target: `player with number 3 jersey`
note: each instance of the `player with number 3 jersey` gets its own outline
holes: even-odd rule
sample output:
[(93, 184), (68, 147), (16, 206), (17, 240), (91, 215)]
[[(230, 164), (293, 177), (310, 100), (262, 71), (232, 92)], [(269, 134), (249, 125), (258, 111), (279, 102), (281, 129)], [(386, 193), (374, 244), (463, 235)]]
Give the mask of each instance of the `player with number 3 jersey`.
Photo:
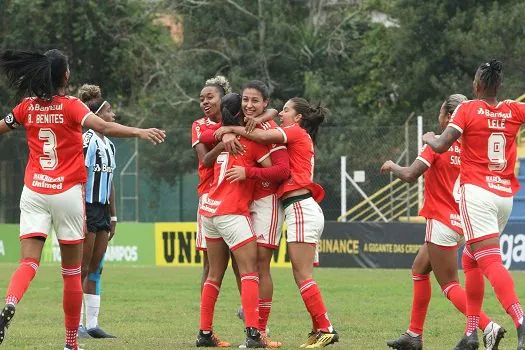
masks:
[(512, 210), (513, 196), (519, 187), (514, 171), (516, 156), (516, 147), (515, 140), (520, 127), (525, 121), (525, 104), (509, 100), (498, 102), (497, 97), (502, 81), (502, 63), (496, 60), (492, 60), (478, 67), (473, 84), (476, 100), (464, 102), (457, 107), (448, 126), (438, 139), (433, 133), (426, 133), (422, 140), (438, 153), (444, 153), (460, 136), (462, 141), (461, 188), (460, 211), (467, 245), (464, 251), (463, 261), (468, 261), (475, 268), (470, 271), (465, 271), (467, 295), (467, 324), (464, 335), (455, 349), (477, 349), (478, 339), (476, 330), (480, 321), (480, 312), (484, 294), (483, 279), (479, 279), (479, 269), (490, 282), (500, 303), (513, 320), (518, 332), (518, 350), (525, 350), (525, 326), (523, 322), (523, 311), (515, 291), (513, 279), (503, 265), (500, 251), (499, 236), (506, 224)]
[(19, 96), (26, 97), (0, 123), (0, 135), (21, 126), (26, 130), (29, 154), (25, 175), (25, 183), (20, 202), (20, 222), (21, 258), (19, 267), (12, 276), (6, 295), (6, 304), (0, 314), (0, 344), (5, 338), (5, 332), (14, 315), (16, 306), (28, 288), (38, 269), (45, 240), (53, 227), (60, 245), (63, 282), (64, 286), (63, 302), (66, 332), (65, 349), (72, 350), (78, 349), (77, 336), (82, 299), (81, 267), (85, 212), (83, 184), (87, 177), (83, 154), (82, 139), (82, 126), (111, 136), (126, 137), (138, 137), (156, 143), (163, 142), (166, 133), (157, 129), (139, 129), (106, 122), (91, 112), (88, 107), (77, 98), (65, 95), (70, 74), (67, 57), (58, 50), (50, 50), (43, 54), (34, 52), (8, 50), (0, 54), (0, 67), (7, 76), (10, 86), (16, 88)]

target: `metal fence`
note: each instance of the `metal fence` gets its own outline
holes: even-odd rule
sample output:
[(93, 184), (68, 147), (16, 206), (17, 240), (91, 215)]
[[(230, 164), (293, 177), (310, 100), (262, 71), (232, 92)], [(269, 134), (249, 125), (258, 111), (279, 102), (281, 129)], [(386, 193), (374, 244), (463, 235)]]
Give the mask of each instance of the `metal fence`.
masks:
[[(158, 222), (167, 221), (195, 221), (197, 202), (196, 187), (198, 180), (196, 173), (196, 157), (190, 147), (189, 137), (177, 141), (184, 152), (162, 145), (152, 150), (143, 141), (113, 139), (117, 150), (117, 167), (115, 178), (119, 219), (123, 221)], [(392, 182), (391, 176), (379, 174), (380, 165), (387, 159), (398, 160), (404, 165), (411, 163), (417, 155), (417, 126), (414, 121), (405, 125), (370, 128), (365, 125), (353, 126), (323, 126), (320, 130), (316, 148), (315, 178), (326, 189), (326, 196), (322, 206), (327, 219), (334, 220), (341, 215), (341, 189), (340, 166), (341, 156), (346, 156), (347, 170), (350, 175), (359, 170), (364, 171), (365, 179), (359, 186), (365, 194), (370, 195)], [(19, 219), (19, 198), (23, 185), (24, 170), (27, 159), (27, 149), (24, 132), (16, 131), (0, 138), (0, 223), (16, 223)], [(164, 167), (157, 163), (165, 157), (170, 158), (181, 156), (189, 159), (183, 165), (176, 169), (168, 164)], [(349, 186), (347, 193), (348, 209), (361, 202), (364, 197), (356, 190)], [(179, 130), (180, 135), (189, 135), (189, 130)], [(416, 215), (415, 211), (408, 209), (407, 214)], [(153, 158), (157, 159), (156, 166), (152, 166)], [(402, 191), (395, 196), (402, 197)]]

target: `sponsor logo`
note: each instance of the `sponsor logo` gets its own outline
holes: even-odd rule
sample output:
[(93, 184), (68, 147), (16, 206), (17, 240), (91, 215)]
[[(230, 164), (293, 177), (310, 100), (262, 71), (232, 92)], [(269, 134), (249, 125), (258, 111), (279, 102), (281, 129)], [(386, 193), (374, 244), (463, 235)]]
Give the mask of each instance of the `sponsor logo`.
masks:
[(480, 107), (477, 112), (478, 115), (483, 115), (490, 118), (497, 118), (508, 119), (512, 118), (512, 113), (510, 110), (508, 113), (498, 112), (494, 112), (487, 109), (484, 109)]
[(521, 263), (525, 262), (525, 234), (517, 234), (513, 235), (505, 234), (501, 234), (500, 239), (500, 246), (502, 258), (504, 266), (508, 269), (511, 267), (512, 263)]
[(8, 114), (5, 118), (5, 122), (9, 125), (13, 124), (14, 122), (14, 117), (12, 113)]
[(92, 131), (87, 131), (83, 136), (83, 148), (87, 148), (89, 145), (92, 138), (94, 134)]

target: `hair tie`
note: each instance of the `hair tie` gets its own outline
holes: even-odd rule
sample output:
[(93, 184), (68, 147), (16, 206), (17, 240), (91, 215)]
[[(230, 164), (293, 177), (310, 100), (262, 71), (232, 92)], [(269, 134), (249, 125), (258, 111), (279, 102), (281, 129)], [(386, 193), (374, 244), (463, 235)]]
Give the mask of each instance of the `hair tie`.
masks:
[(490, 63), (489, 64), (488, 62), (484, 64), (488, 67), (492, 66), (490, 64)]

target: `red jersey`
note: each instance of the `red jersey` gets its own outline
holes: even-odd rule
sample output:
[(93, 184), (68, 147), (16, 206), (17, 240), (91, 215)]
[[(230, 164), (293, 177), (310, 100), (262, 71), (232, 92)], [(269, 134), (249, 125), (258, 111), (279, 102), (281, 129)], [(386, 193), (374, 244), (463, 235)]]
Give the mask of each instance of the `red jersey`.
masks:
[(320, 185), (313, 182), (314, 163), (314, 145), (308, 133), (297, 124), (286, 127), (278, 127), (277, 130), (281, 131), (288, 149), (290, 160), (290, 170), (291, 174), (289, 179), (280, 185), (278, 191), (278, 196), (281, 197), (288, 192), (304, 188), (310, 190), (313, 198), (318, 202), (322, 201), (325, 194), (324, 190)]
[[(197, 186), (197, 191), (200, 197), (204, 194), (209, 192), (210, 186), (213, 180), (213, 168), (206, 168), (199, 159), (198, 166), (198, 170), (199, 182)], [(207, 129), (217, 124), (208, 118), (204, 117), (193, 122), (192, 127), (192, 147), (195, 147), (200, 141), (199, 139), (201, 134)]]
[(453, 114), (449, 125), (462, 133), (461, 184), (473, 184), (504, 197), (513, 196), (519, 188), (519, 183), (515, 177), (514, 170), (517, 153), (515, 139), (521, 125), (525, 120), (525, 104), (509, 100), (500, 102), (496, 106), (492, 106), (481, 100), (465, 101), (457, 107)]
[[(273, 194), (277, 193), (279, 187), (279, 183), (272, 182), (268, 181), (257, 180), (255, 187), (253, 198), (255, 200), (257, 200)], [(264, 130), (267, 130), (276, 128), (279, 126), (272, 120), (265, 122), (257, 125), (257, 128)], [(280, 149), (286, 149), (285, 145), (272, 144), (270, 148), (270, 153)]]
[(436, 153), (426, 144), (421, 153), (417, 158), (430, 168), (424, 174), (425, 191), (424, 192), (424, 204), (419, 214), (428, 219), (436, 219), (458, 233), (463, 235), (458, 205), (459, 197), (460, 154), (460, 144), (457, 140), (447, 151), (441, 154)]
[(206, 201), (201, 204), (199, 212), (204, 216), (210, 217), (222, 215), (241, 215), (250, 216), (249, 206), (253, 199), (255, 180), (248, 179), (240, 182), (231, 183), (224, 179), (226, 171), (236, 166), (248, 167), (255, 166), (265, 160), (269, 155), (269, 151), (268, 146), (260, 144), (240, 136), (239, 142), (244, 146), (245, 152), (241, 155), (234, 156), (226, 152), (221, 153), (217, 158), (214, 168), (214, 176), (212, 185)]
[(34, 191), (43, 194), (56, 194), (61, 193), (78, 184), (86, 183), (87, 175), (84, 160), (83, 149), (82, 126), (86, 118), (91, 112), (88, 107), (77, 98), (69, 96), (54, 96), (51, 101), (42, 100), (37, 98), (26, 98), (13, 109), (13, 116), (16, 122), (26, 128), (29, 156), (24, 179), (25, 186)]

